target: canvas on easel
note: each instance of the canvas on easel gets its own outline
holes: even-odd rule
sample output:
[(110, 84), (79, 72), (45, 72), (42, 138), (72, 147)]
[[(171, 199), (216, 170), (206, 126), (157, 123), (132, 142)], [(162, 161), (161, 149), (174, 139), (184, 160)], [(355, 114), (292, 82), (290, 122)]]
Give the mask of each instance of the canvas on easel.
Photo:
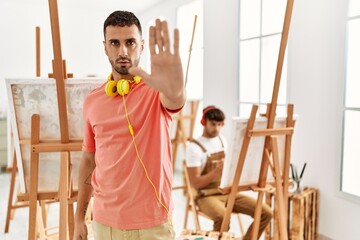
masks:
[[(20, 192), (17, 197), (21, 200), (28, 201), (30, 192), (31, 179), (32, 174), (30, 170), (31, 162), (31, 154), (35, 151), (31, 146), (31, 135), (33, 131), (31, 124), (32, 115), (38, 114), (41, 118), (41, 123), (39, 131), (39, 138), (43, 144), (48, 144), (48, 149), (45, 147), (39, 155), (38, 182), (37, 191), (42, 198), (51, 199), (59, 199), (60, 178), (61, 144), (57, 145), (58, 152), (50, 150), (51, 147), (56, 145), (60, 137), (60, 132), (56, 94), (56, 87), (54, 79), (40, 78), (27, 79), (6, 79), (6, 83), (9, 100), (9, 109), (15, 149), (20, 187)], [(69, 130), (70, 144), (76, 145), (77, 151), (70, 151), (70, 179), (72, 191), (76, 191), (77, 188), (78, 168), (81, 156), (81, 147), (83, 132), (83, 126), (82, 109), (84, 100), (87, 94), (102, 83), (103, 79), (92, 79), (67, 79), (65, 86), (67, 105), (67, 118), (69, 122)]]
[[(230, 138), (229, 151), (226, 155), (227, 159), (224, 164), (220, 187), (222, 189), (230, 188), (234, 179), (236, 167), (238, 163), (238, 156), (239, 156), (243, 140), (246, 133), (247, 125), (249, 119), (244, 117), (234, 117), (232, 120), (232, 137)], [(244, 163), (243, 170), (239, 184), (239, 188), (251, 190), (249, 187), (257, 183), (260, 169), (265, 138), (253, 138), (249, 145), (247, 155)], [(278, 136), (278, 142), (280, 166), (282, 168), (284, 167), (285, 153), (284, 155), (285, 145), (285, 135)], [(254, 129), (265, 129), (267, 126), (267, 117), (257, 117), (254, 125)], [(274, 128), (286, 128), (286, 115), (281, 117), (276, 117)], [(274, 179), (269, 168), (267, 178), (267, 182), (274, 183)], [(292, 117), (296, 120), (297, 116)]]
[[(29, 191), (30, 173), (30, 155), (31, 151), (30, 147), (31, 123), (30, 121), (33, 114), (39, 114), (42, 119), (40, 133), (40, 138), (54, 141), (58, 139), (60, 134), (57, 103), (55, 81), (52, 79), (37, 79), (6, 79), (9, 102), (10, 116), (14, 138), (15, 148), (17, 160), (17, 166), (19, 170), (20, 192), (25, 193)], [(69, 135), (71, 139), (82, 141), (83, 131), (82, 104), (87, 94), (96, 87), (100, 85), (103, 81), (98, 79), (66, 79), (66, 91), (68, 118), (69, 123)], [(59, 171), (59, 161), (53, 161), (59, 158), (59, 153), (44, 153), (40, 155), (39, 178), (39, 191), (45, 192), (58, 191)], [(77, 174), (80, 156), (80, 153), (73, 152), (71, 156), (72, 171), (74, 187), (77, 188)]]
[[(280, 233), (280, 240), (288, 240), (287, 222), (288, 200), (289, 171), (292, 135), (294, 131), (293, 105), (289, 104), (287, 110), (286, 127), (282, 128), (275, 127), (276, 117), (277, 102), (284, 59), (290, 25), (291, 16), (293, 7), (294, 0), (287, 0), (284, 22), (280, 45), (277, 65), (271, 102), (267, 106), (267, 111), (265, 115), (267, 121), (266, 128), (262, 129), (254, 129), (256, 122), (258, 107), (257, 105), (253, 105), (249, 118), (247, 122), (244, 137), (241, 146), (234, 177), (231, 186), (224, 217), (220, 231), (224, 232), (229, 225), (230, 217), (234, 205), (237, 192), (242, 190), (239, 186), (239, 182), (243, 173), (243, 169), (251, 141), (256, 138), (264, 138), (263, 148), (260, 150), (261, 154), (261, 163), (256, 184), (250, 188), (258, 194), (254, 217), (254, 222), (251, 235), (251, 240), (257, 240), (264, 194), (268, 190), (267, 185), (269, 168), (274, 178), (274, 184), (277, 197), (276, 202), (277, 212), (279, 221), (278, 222)], [(280, 136), (285, 136), (285, 143), (283, 167), (280, 166), (280, 156), (279, 143)]]
[(180, 144), (183, 145), (184, 151), (186, 148), (186, 142), (193, 138), (194, 127), (200, 101), (201, 100), (195, 99), (191, 100), (187, 100), (182, 110), (177, 114), (173, 118), (173, 122), (171, 128), (171, 133), (173, 136), (171, 140), (172, 146), (173, 165), (173, 169), (175, 169), (175, 163), (178, 147)]
[(287, 239), (287, 229), (286, 225), (287, 219), (287, 192), (289, 181), (289, 176), (288, 171), (290, 163), (291, 140), (294, 130), (294, 126), (295, 122), (293, 112), (293, 105), (288, 105), (288, 117), (275, 119), (273, 128), (268, 128), (268, 122), (262, 118), (256, 118), (258, 106), (254, 105), (250, 117), (247, 121), (243, 119), (235, 121), (234, 128), (238, 128), (234, 135), (235, 141), (232, 146), (230, 157), (225, 161), (220, 188), (222, 192), (229, 194), (225, 216), (222, 224), (221, 231), (224, 231), (229, 220), (227, 215), (231, 213), (237, 192), (242, 191), (251, 190), (258, 193), (257, 205), (255, 212), (252, 239), (257, 239), (257, 235), (260, 219), (261, 211), (261, 207), (263, 203), (263, 194), (268, 191), (275, 189), (278, 198), (276, 203), (278, 211), (281, 239)]

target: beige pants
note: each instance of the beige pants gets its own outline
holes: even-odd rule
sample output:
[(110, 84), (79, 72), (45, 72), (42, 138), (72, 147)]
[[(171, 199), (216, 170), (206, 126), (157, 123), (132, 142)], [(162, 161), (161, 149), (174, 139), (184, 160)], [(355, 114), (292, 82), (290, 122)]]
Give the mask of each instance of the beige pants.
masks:
[(149, 228), (132, 230), (123, 230), (112, 228), (96, 222), (97, 221), (93, 221), (94, 239), (97, 240), (171, 240), (175, 239), (175, 233), (172, 224), (168, 222), (161, 225)]
[[(208, 216), (214, 221), (213, 231), (220, 231), (222, 223), (226, 208), (225, 204), (226, 204), (229, 195), (215, 195), (213, 196), (203, 197), (198, 199), (197, 202), (200, 209), (203, 212)], [(252, 198), (242, 194), (237, 194), (232, 212), (245, 214), (252, 217), (254, 216), (256, 204), (256, 200)], [(263, 203), (258, 236), (258, 240), (262, 233), (272, 218), (272, 212), (271, 208), (267, 205)], [(251, 235), (253, 224), (251, 224), (246, 233), (243, 240), (247, 240), (251, 238)]]

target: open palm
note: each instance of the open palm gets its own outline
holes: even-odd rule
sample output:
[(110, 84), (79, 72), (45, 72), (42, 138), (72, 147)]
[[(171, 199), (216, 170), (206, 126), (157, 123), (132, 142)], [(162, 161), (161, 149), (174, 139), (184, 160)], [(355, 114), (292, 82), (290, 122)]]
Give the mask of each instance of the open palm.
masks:
[(138, 68), (130, 69), (131, 73), (142, 77), (143, 81), (149, 86), (155, 89), (166, 96), (176, 96), (183, 93), (184, 88), (184, 84), (182, 66), (179, 51), (179, 32), (176, 28), (174, 31), (174, 53), (171, 52), (170, 42), (167, 22), (158, 20), (157, 18), (155, 26), (150, 27), (149, 34), (149, 46), (151, 57), (151, 75)]

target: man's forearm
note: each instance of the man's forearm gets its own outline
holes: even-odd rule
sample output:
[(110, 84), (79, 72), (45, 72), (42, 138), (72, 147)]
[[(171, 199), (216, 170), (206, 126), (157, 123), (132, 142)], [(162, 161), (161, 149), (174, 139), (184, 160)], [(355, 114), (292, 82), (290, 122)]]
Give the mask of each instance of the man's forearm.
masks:
[(160, 98), (162, 103), (167, 109), (171, 109), (173, 110), (181, 108), (184, 104), (186, 100), (186, 92), (185, 88), (184, 88), (177, 90), (177, 94), (163, 93), (160, 94)]
[(214, 178), (214, 174), (213, 172), (209, 172), (209, 173), (200, 176), (196, 178), (196, 179), (192, 184), (195, 189), (200, 189), (205, 187), (211, 183)]
[(90, 162), (85, 160), (86, 159), (82, 159), (80, 166), (79, 172), (78, 191), (77, 206), (76, 213), (75, 215), (76, 219), (81, 220), (85, 218), (86, 213), (87, 209), (93, 190), (92, 186), (91, 185), (91, 179), (92, 173), (95, 167), (95, 165)]

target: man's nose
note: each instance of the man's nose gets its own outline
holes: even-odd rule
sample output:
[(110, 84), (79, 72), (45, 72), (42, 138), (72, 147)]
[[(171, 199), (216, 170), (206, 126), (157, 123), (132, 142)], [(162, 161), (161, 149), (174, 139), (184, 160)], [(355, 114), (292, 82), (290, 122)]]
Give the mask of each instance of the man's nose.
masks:
[(128, 54), (127, 47), (125, 45), (121, 45), (123, 46), (120, 46), (119, 51), (119, 56), (126, 57), (124, 56), (128, 56)]

